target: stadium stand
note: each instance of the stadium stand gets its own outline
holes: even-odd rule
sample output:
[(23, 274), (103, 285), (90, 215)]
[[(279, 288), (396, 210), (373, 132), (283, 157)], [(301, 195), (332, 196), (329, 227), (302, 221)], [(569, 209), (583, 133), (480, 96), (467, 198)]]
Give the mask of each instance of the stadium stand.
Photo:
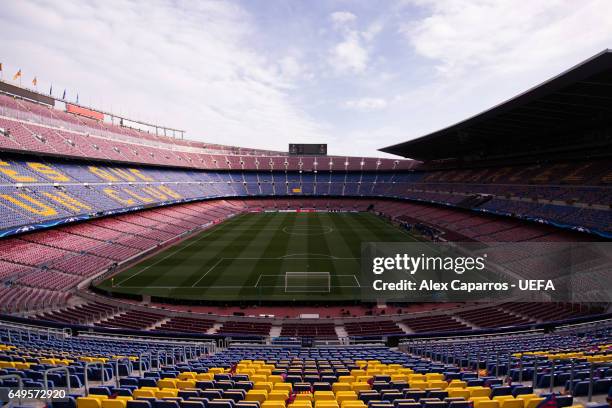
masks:
[[(369, 344), (362, 346), (327, 347), (232, 345), (225, 349), (209, 343), (183, 341), (119, 340), (88, 334), (72, 338), (61, 332), (22, 329), (0, 325), (0, 361), (2, 373), (23, 373), (20, 382), (38, 388), (43, 378), (52, 381), (54, 387), (71, 386), (70, 394), (62, 404), (71, 407), (124, 408), (165, 407), (179, 408), (226, 407), (299, 408), (303, 407), (362, 408), (421, 407), (534, 408), (551, 399), (558, 407), (578, 407), (595, 397), (601, 401), (609, 393), (611, 364), (609, 351), (610, 327), (570, 329), (558, 334), (528, 333), (479, 339), (475, 338), (425, 341), (400, 344), (399, 350), (392, 350), (380, 344)], [(2, 377), (2, 387), (17, 386), (16, 377)], [(45, 371), (57, 367), (66, 368), (55, 372)]]
[[(581, 95), (608, 93), (610, 65), (608, 52), (578, 68), (540, 88), (487, 113), (431, 135), (384, 149), (412, 160), (335, 156), (290, 156), (286, 153), (212, 144), (154, 134), (102, 120), (94, 120), (8, 94), (0, 95), (0, 311), (60, 324), (85, 324), (100, 329), (139, 329), (149, 333), (166, 332), (205, 335), (266, 337), (278, 329), (281, 337), (333, 339), (345, 330), (347, 337), (384, 337), (436, 332), (459, 332), (512, 326), (523, 327), (604, 313), (606, 305), (502, 303), (493, 305), (464, 304), (452, 310), (427, 310), (421, 314), (394, 314), (308, 324), (200, 314), (164, 310), (164, 306), (145, 309), (128, 300), (117, 302), (99, 296), (81, 297), (92, 279), (132, 264), (193, 234), (245, 212), (315, 209), (326, 211), (370, 211), (425, 239), (448, 241), (501, 242), (567, 242), (609, 240), (612, 236), (612, 172), (608, 139), (579, 129), (606, 129), (606, 121), (591, 122), (589, 114), (599, 119), (607, 107), (595, 100), (589, 113), (575, 112), (560, 122), (544, 115), (538, 128), (520, 124), (520, 132), (508, 130), (504, 117), (546, 102), (568, 88), (586, 86)], [(517, 262), (526, 270), (549, 276), (556, 271), (532, 259)], [(593, 77), (605, 90), (580, 82)], [(559, 134), (561, 128), (574, 130), (571, 135)], [(597, 285), (595, 278), (580, 285)]]

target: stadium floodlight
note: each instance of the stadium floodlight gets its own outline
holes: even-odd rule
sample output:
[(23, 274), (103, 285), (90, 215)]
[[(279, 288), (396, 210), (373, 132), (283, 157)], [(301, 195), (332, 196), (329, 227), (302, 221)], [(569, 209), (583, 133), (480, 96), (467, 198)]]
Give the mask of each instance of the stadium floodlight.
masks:
[(331, 293), (331, 277), (330, 272), (285, 272), (285, 293)]

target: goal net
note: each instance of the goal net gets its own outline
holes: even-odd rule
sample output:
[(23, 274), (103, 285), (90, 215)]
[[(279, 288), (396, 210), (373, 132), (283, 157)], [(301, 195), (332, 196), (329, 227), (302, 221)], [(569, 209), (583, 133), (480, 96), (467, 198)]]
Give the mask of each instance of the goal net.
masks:
[(301, 293), (308, 292), (329, 293), (331, 290), (331, 277), (329, 272), (285, 272), (285, 293)]

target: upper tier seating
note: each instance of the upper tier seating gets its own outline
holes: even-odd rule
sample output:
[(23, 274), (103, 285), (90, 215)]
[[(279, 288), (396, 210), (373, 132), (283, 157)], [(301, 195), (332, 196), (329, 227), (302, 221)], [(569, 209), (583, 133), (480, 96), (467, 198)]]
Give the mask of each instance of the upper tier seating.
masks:
[[(219, 197), (276, 196), (324, 196), (329, 195), (366, 197), (377, 193), (361, 184), (368, 183), (388, 191), (380, 194), (420, 201), (435, 201), (457, 205), (466, 197), (452, 192), (428, 192), (416, 187), (418, 179), (424, 173), (390, 173), (382, 174), (366, 172), (350, 173), (340, 172), (305, 174), (294, 172), (272, 173), (247, 172), (231, 173), (219, 171), (184, 171), (154, 168), (121, 167), (101, 165), (95, 166), (55, 161), (18, 160), (0, 157), (0, 229), (15, 232), (22, 226), (71, 219), (75, 217), (86, 218), (92, 213), (121, 211), (188, 200)], [(611, 187), (599, 187), (601, 201), (597, 205), (584, 202), (531, 201), (520, 200), (500, 194), (482, 204), (479, 208), (491, 212), (548, 222), (577, 229), (590, 229), (605, 234), (612, 232), (612, 211), (609, 207)], [(468, 211), (469, 217), (459, 218), (447, 209), (438, 207), (425, 207), (423, 211), (394, 213), (395, 217), (424, 221), (435, 220), (445, 230), (478, 240), (485, 236), (493, 236), (494, 240), (533, 239), (543, 232), (541, 228), (518, 227), (511, 217), (490, 219)], [(139, 215), (124, 215), (122, 221), (144, 227), (154, 227), (158, 222), (158, 218), (144, 218)], [(163, 241), (178, 231), (177, 227), (164, 225), (165, 230), (143, 237)], [(365, 210), (368, 205), (361, 201), (361, 206), (354, 210)], [(282, 209), (284, 203), (282, 197), (275, 206)], [(596, 188), (570, 186), (571, 190)], [(563, 185), (554, 190), (564, 190)]]
[(283, 153), (205, 143), (158, 135), (87, 118), (0, 94), (0, 149), (68, 156), (82, 159), (87, 158), (144, 164), (163, 165), (205, 169), (241, 170), (245, 169), (278, 170), (312, 170), (316, 168), (323, 170), (376, 170), (411, 169), (417, 162), (408, 160), (374, 159), (351, 157), (327, 157), (318, 161), (308, 157), (288, 157)]

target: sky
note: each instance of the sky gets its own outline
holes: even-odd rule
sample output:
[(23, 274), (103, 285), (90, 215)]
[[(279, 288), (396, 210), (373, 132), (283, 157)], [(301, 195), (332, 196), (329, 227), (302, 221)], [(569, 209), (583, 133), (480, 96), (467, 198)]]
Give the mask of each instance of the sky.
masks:
[(531, 87), (612, 46), (612, 0), (328, 0), (295, 0), (193, 1), (135, 0), (131, 1), (21, 0), (3, 2), (0, 12), (0, 60), (6, 80), (21, 68), (24, 85), (36, 76), (39, 90), (47, 92), (52, 84), (56, 97), (66, 89), (68, 100), (78, 97), (81, 103), (137, 119), (186, 130), (188, 138), (207, 142), (286, 151), (288, 143), (328, 143), (330, 154), (390, 157), (377, 149), (427, 134), (472, 116)]

